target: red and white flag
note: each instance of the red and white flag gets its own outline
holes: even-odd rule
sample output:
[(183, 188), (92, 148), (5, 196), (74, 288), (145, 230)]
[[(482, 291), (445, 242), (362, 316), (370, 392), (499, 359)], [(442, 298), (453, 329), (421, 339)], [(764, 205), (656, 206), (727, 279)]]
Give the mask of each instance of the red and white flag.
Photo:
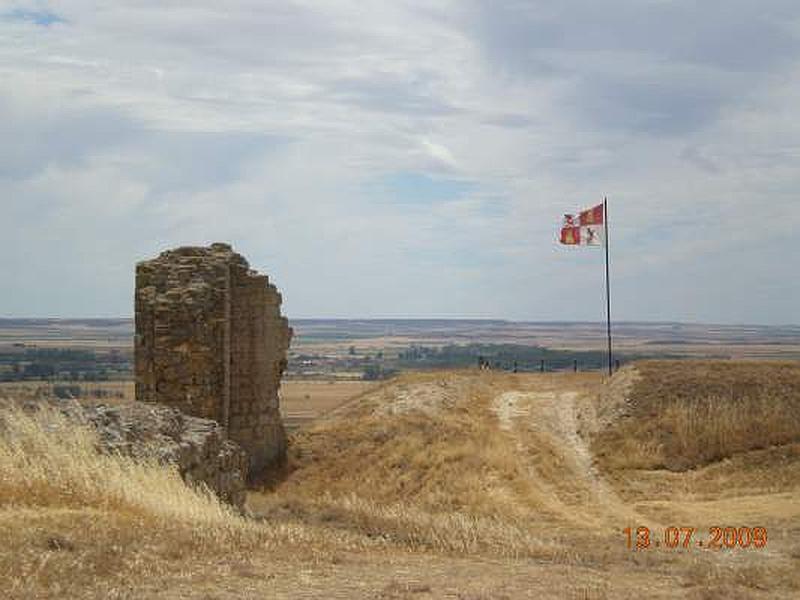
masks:
[(582, 212), (577, 216), (570, 214), (564, 215), (560, 235), (560, 243), (568, 245), (603, 246), (605, 241), (604, 220), (604, 207), (603, 203)]

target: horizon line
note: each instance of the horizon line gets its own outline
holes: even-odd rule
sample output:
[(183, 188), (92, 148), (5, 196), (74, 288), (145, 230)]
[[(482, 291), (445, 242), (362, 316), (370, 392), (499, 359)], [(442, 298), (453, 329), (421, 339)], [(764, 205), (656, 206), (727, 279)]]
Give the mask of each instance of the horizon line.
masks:
[[(287, 317), (290, 322), (371, 322), (375, 323), (386, 322), (445, 322), (548, 325), (600, 325), (605, 326), (606, 321), (600, 321), (559, 319), (549, 320), (519, 319), (496, 317), (293, 317)], [(612, 325), (661, 325), (741, 327), (784, 328), (800, 327), (800, 323), (765, 324), (741, 322), (728, 322), (665, 320), (621, 320), (612, 321)], [(82, 321), (87, 322), (111, 321), (126, 322), (135, 320), (133, 316), (93, 317), (57, 317), (27, 316), (23, 317), (9, 316), (0, 316), (0, 322), (9, 321), (53, 322), (57, 321), (70, 322)]]

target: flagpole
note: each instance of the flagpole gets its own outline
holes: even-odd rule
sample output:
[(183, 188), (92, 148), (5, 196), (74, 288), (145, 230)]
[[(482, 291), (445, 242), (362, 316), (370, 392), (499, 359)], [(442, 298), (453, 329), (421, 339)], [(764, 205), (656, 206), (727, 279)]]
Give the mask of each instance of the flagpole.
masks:
[(607, 325), (608, 361), (608, 371), (610, 377), (613, 374), (612, 359), (612, 346), (611, 325), (610, 302), (610, 281), (609, 258), (608, 211), (607, 197), (604, 197), (603, 206), (604, 213), (605, 243), (605, 263), (606, 285), (606, 303)]

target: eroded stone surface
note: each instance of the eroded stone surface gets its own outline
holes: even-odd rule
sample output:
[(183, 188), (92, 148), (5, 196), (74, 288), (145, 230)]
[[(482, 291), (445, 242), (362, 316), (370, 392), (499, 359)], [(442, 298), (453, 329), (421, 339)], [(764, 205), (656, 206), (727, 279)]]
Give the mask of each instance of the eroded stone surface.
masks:
[(155, 259), (138, 263), (136, 271), (135, 326), (136, 400), (175, 407), (187, 414), (214, 420), (221, 424), (230, 439), (238, 443), (249, 455), (249, 476), (255, 476), (270, 464), (284, 460), (286, 447), (285, 435), (279, 412), (279, 387), (291, 335), (287, 320), (280, 313), (281, 295), (265, 276), (251, 270), (246, 260), (228, 245), (219, 243), (206, 247), (184, 247), (163, 252)]
[[(203, 484), (223, 500), (243, 511), (245, 500), (248, 463), (247, 455), (236, 443), (227, 439), (220, 425), (213, 420), (188, 416), (173, 408), (136, 402), (122, 402), (111, 405), (71, 400), (40, 399), (13, 403), (6, 401), (10, 407), (15, 404), (27, 412), (38, 412), (45, 406), (50, 405), (76, 424), (88, 425), (98, 433), (99, 451), (118, 453), (138, 459), (155, 459), (161, 463), (174, 465), (184, 480), (191, 484)], [(0, 402), (0, 409), (7, 407)]]
[(227, 439), (220, 425), (213, 420), (187, 416), (178, 410), (163, 406), (133, 403), (111, 406), (99, 405), (82, 406), (82, 418), (97, 430), (101, 441), (102, 448), (138, 458), (153, 457), (162, 462), (176, 465), (182, 477), (190, 484), (204, 484), (219, 497), (240, 509), (244, 507), (248, 461), (246, 453), (235, 443)]

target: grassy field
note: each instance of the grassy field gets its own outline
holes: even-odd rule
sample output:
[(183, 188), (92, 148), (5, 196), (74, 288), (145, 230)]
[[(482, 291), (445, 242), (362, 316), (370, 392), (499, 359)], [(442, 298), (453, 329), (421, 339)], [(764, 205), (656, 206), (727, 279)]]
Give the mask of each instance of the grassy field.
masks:
[[(368, 363), (390, 370), (398, 368), (407, 369), (463, 367), (466, 363), (451, 352), (448, 358), (431, 354), (451, 345), (465, 347), (476, 344), (495, 346), (489, 353), (494, 354), (504, 346), (513, 351), (504, 359), (500, 358), (501, 368), (510, 368), (513, 361), (519, 360), (521, 370), (531, 370), (524, 363), (534, 345), (546, 349), (540, 357), (546, 359), (548, 369), (569, 367), (573, 358), (578, 360), (580, 369), (596, 368), (600, 357), (605, 351), (605, 323), (517, 322), (498, 320), (291, 320), (295, 333), (289, 355), (289, 375), (327, 379), (360, 379)], [(56, 378), (121, 380), (132, 376), (133, 319), (0, 319), (0, 380)], [(663, 323), (619, 323), (614, 325), (615, 347), (622, 362), (646, 357), (759, 359), (800, 360), (800, 327)], [(407, 359), (409, 352), (421, 348), (431, 355), (420, 361)], [(87, 351), (95, 357), (89, 361), (76, 359)], [(466, 366), (477, 364), (477, 356), (473, 356)]]
[[(411, 373), (369, 388), (331, 388), (332, 384), (307, 384), (284, 390), (285, 402), (308, 417), (292, 435), (289, 467), (282, 480), (249, 495), (250, 517), (236, 516), (203, 493), (185, 487), (169, 468), (94, 453), (90, 432), (45, 425), (6, 411), (0, 445), (0, 516), (5, 537), (0, 553), (0, 584), (7, 597), (188, 598), (641, 598), (784, 598), (800, 596), (800, 504), (800, 449), (794, 411), (800, 374), (793, 363), (646, 363), (621, 371), (608, 383), (597, 373), (531, 375), (470, 371)], [(627, 548), (625, 527), (650, 526), (655, 541), (666, 527), (696, 527), (696, 540), (708, 541), (711, 526), (765, 527), (770, 536), (766, 548)], [(692, 434), (712, 443), (693, 442)]]
[[(370, 382), (329, 379), (293, 379), (283, 381), (280, 389), (281, 399), (281, 411), (287, 429), (292, 430), (307, 424), (337, 407), (366, 392), (376, 384)], [(21, 381), (23, 382), (0, 382), (0, 398), (19, 399), (31, 399), (54, 396), (54, 388), (60, 386), (68, 391), (77, 385), (80, 397), (104, 400), (112, 403), (116, 400), (133, 401), (135, 397), (134, 382), (129, 381), (77, 382)]]
[(68, 391), (76, 386), (80, 389), (79, 396), (85, 398), (107, 399), (112, 402), (116, 399), (131, 401), (135, 399), (134, 381), (73, 382), (69, 381), (20, 381), (18, 382), (0, 382), (0, 398), (15, 399), (32, 399), (46, 397), (51, 397), (55, 396), (54, 387), (61, 386)]
[(291, 431), (308, 424), (312, 421), (331, 411), (335, 408), (368, 391), (375, 384), (368, 382), (357, 381), (311, 380), (294, 379), (284, 381), (281, 386), (281, 411), (287, 430)]

